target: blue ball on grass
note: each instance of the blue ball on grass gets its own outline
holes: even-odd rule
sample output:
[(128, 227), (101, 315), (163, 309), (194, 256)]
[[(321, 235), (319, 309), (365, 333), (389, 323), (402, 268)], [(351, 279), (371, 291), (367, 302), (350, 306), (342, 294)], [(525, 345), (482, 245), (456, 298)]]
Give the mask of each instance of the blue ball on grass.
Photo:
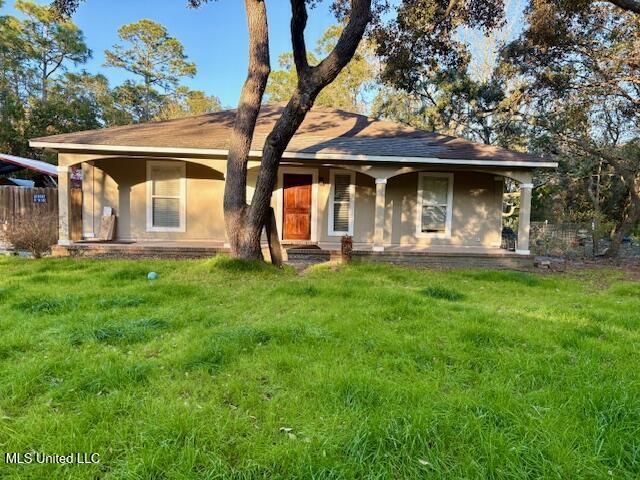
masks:
[(158, 274), (155, 272), (149, 272), (147, 276), (148, 280), (156, 280), (158, 278)]

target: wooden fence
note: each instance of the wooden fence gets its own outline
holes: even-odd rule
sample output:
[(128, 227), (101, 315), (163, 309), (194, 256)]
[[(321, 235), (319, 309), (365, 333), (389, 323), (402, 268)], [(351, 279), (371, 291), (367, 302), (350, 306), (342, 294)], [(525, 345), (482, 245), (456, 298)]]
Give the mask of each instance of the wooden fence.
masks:
[[(17, 218), (51, 214), (57, 217), (58, 213), (58, 190), (54, 188), (27, 188), (6, 186), (8, 187), (0, 187), (0, 224), (10, 223)], [(71, 240), (80, 240), (82, 236), (82, 204), (83, 200), (81, 188), (71, 188), (70, 193), (70, 230)]]
[(58, 190), (54, 188), (29, 188), (5, 186), (0, 188), (0, 223), (10, 223), (15, 219), (21, 217), (30, 217), (34, 215), (42, 216), (51, 214), (57, 215), (58, 209)]
[[(8, 186), (1, 186), (0, 191), (0, 227), (21, 218), (40, 217), (50, 215), (58, 216), (58, 190), (54, 188), (28, 188)], [(71, 209), (70, 213), (71, 229), (71, 240), (77, 240), (82, 238), (82, 190), (74, 187), (71, 191)]]

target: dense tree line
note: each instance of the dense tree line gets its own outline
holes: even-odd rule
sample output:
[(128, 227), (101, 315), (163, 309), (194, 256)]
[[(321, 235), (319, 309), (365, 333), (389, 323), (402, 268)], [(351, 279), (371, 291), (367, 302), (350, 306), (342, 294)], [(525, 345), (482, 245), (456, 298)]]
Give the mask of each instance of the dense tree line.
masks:
[[(640, 25), (637, 15), (607, 3), (569, 6), (545, 2), (532, 3), (525, 12), (525, 29), (515, 38), (507, 39), (500, 28), (486, 31), (483, 43), (495, 46), (494, 52), (485, 52), (468, 42), (458, 42), (444, 58), (431, 51), (422, 58), (409, 47), (423, 32), (412, 22), (419, 13), (408, 8), (422, 3), (406, 2), (407, 8), (402, 25), (404, 32), (390, 38), (382, 36), (377, 46), (378, 59), (372, 54), (376, 44), (370, 39), (363, 43), (351, 63), (318, 98), (316, 103), (344, 108), (354, 111), (369, 111), (373, 116), (393, 120), (419, 128), (557, 159), (561, 163), (558, 172), (539, 172), (534, 200), (534, 219), (593, 224), (596, 235), (609, 236), (613, 239), (611, 253), (615, 253), (622, 239), (638, 228), (640, 217)], [(282, 69), (272, 73), (266, 91), (270, 101), (283, 101), (296, 85), (296, 73), (291, 53), (280, 58)], [(367, 91), (375, 92), (373, 99), (360, 100)], [(321, 42), (332, 36), (329, 30)], [(506, 184), (512, 190), (518, 186)]]
[[(407, 42), (421, 40), (422, 30), (411, 21), (420, 18), (417, 10), (395, 26), (403, 33), (388, 38), (382, 35), (378, 50), (384, 61), (382, 80), (384, 84), (373, 105), (373, 114), (447, 134), (463, 136), (472, 140), (555, 158), (561, 163), (558, 172), (541, 172), (536, 182), (534, 219), (592, 223), (601, 234), (610, 236), (613, 241), (610, 253), (615, 254), (623, 238), (639, 228), (640, 216), (640, 18), (632, 7), (623, 9), (612, 3), (535, 0), (525, 8), (525, 28), (515, 39), (503, 42), (494, 63), (486, 66), (482, 75), (472, 75), (469, 65), (473, 54), (469, 46), (459, 41), (444, 58), (429, 50), (430, 44), (414, 53)], [(409, 7), (430, 2), (408, 0), (403, 3)], [(486, 31), (489, 36), (497, 31), (493, 26)]]
[(88, 72), (81, 67), (94, 55), (86, 43), (83, 33), (71, 19), (62, 17), (54, 9), (25, 0), (17, 0), (14, 7), (21, 13), (20, 18), (9, 15), (0, 15), (0, 151), (17, 155), (32, 156), (36, 153), (28, 149), (28, 139), (39, 136), (134, 123), (156, 119), (169, 119), (215, 111), (221, 108), (219, 99), (180, 85), (181, 79), (196, 74), (196, 66), (187, 60), (182, 44), (170, 35), (163, 26), (146, 19), (120, 28), (118, 32), (121, 42), (105, 52), (106, 60), (105, 66), (124, 69), (134, 78), (114, 87), (110, 86), (106, 76)]

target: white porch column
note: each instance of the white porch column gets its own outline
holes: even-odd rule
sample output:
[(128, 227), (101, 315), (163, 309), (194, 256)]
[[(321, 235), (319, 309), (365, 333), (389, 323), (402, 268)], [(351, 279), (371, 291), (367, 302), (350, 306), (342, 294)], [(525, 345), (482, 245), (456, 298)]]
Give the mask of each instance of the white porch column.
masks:
[(530, 255), (530, 223), (531, 203), (533, 184), (531, 183), (520, 183), (520, 205), (519, 214), (518, 239), (516, 253), (524, 255)]
[(374, 233), (373, 251), (381, 252), (384, 251), (384, 233), (386, 202), (386, 190), (387, 178), (379, 178), (375, 180), (376, 186), (376, 199)]
[(71, 233), (70, 229), (71, 225), (70, 215), (71, 207), (71, 191), (70, 168), (67, 166), (57, 166), (58, 178), (58, 197), (59, 219), (59, 236), (58, 245), (71, 245)]

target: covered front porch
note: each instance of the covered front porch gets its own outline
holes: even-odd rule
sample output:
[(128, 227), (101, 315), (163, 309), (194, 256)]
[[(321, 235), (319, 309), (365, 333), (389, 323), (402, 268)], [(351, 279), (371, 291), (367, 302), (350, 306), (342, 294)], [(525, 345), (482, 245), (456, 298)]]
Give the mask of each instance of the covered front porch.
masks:
[[(350, 234), (357, 257), (390, 258), (394, 255), (409, 258), (419, 255), (481, 256), (502, 258), (529, 254), (529, 226), (532, 182), (530, 169), (512, 170), (472, 167), (447, 167), (439, 165), (379, 165), (340, 161), (295, 162), (283, 161), (272, 203), (275, 212), (279, 236), (286, 249), (340, 252), (340, 238)], [(99, 156), (69, 157), (61, 155), (64, 164), (58, 168), (60, 195), (60, 244), (56, 251), (63, 254), (65, 249), (82, 254), (106, 253), (137, 254), (206, 255), (227, 251), (222, 215), (222, 194), (226, 172), (224, 161), (219, 159), (166, 159), (161, 163), (186, 165), (182, 228), (171, 231), (160, 231), (149, 227), (149, 178), (144, 176), (145, 165), (157, 163), (155, 158), (118, 158)], [(284, 224), (288, 211), (285, 207), (285, 180), (289, 177), (307, 177), (309, 182), (308, 217), (308, 238), (287, 238)], [(84, 208), (85, 236), (72, 238), (69, 201), (71, 164), (89, 166), (92, 179), (101, 173), (101, 191), (96, 182), (83, 186), (85, 204), (91, 203), (91, 209)], [(520, 191), (518, 239), (515, 253), (500, 249), (502, 188), (506, 177), (518, 182)], [(421, 230), (423, 189), (426, 179), (443, 179), (450, 186), (442, 205), (434, 208), (442, 209), (443, 232), (426, 232)], [(95, 238), (95, 216), (104, 204), (116, 206), (118, 232), (114, 242), (85, 242)], [(345, 190), (343, 217), (338, 214), (340, 203), (336, 193), (338, 177), (350, 184)], [(252, 194), (252, 186), (260, 164), (254, 159), (249, 165), (248, 199)]]

